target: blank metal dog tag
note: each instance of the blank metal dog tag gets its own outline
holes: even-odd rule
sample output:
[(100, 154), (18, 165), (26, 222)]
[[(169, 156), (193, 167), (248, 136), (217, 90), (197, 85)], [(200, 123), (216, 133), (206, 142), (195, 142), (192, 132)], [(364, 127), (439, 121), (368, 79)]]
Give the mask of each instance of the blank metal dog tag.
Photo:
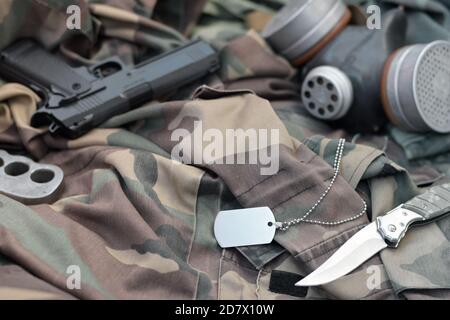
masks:
[(214, 229), (215, 236), (220, 246), (224, 248), (247, 246), (267, 244), (272, 242), (274, 238), (276, 230), (276, 225), (274, 216), (269, 207), (261, 207), (259, 208), (254, 208), (235, 210), (223, 211), (219, 212), (215, 220)]

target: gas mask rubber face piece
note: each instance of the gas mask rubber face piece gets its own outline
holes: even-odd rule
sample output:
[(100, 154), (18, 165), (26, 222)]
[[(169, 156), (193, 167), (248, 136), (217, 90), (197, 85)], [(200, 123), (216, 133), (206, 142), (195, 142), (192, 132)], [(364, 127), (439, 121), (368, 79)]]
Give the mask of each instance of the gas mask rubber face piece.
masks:
[(289, 60), (292, 64), (302, 68), (303, 79), (301, 91), (302, 100), (306, 110), (319, 119), (331, 121), (335, 124), (355, 132), (376, 132), (388, 122), (382, 108), (380, 86), (385, 62), (392, 53), (404, 45), (407, 24), (407, 20), (403, 10), (391, 10), (382, 15), (382, 30), (370, 30), (366, 26), (348, 25), (351, 18), (350, 9), (340, 0), (323, 0), (319, 1), (293, 0), (278, 12), (262, 33), (273, 49)]
[(385, 63), (389, 56), (404, 44), (404, 36), (406, 32), (407, 21), (403, 11), (399, 10), (393, 10), (384, 15), (383, 28), (379, 30), (371, 30), (364, 26), (349, 25), (326, 46), (310, 61), (303, 68), (304, 79), (301, 86), (301, 92), (302, 100), (307, 111), (317, 118), (328, 121), (351, 132), (377, 132), (388, 122), (382, 107), (380, 86)]
[(309, 60), (337, 35), (349, 22), (351, 18), (350, 10), (346, 6), (341, 0), (295, 0), (290, 2), (282, 8), (266, 26), (262, 33), (262, 35), (272, 47), (276, 51), (283, 56), (293, 64), (299, 66)]
[(406, 130), (419, 132), (434, 131), (440, 133), (450, 133), (450, 41), (436, 41), (429, 44), (421, 44), (405, 47), (393, 53), (386, 63), (384, 70), (382, 84), (382, 97), (384, 109), (391, 122)]
[(417, 132), (433, 131), (444, 133), (450, 132), (450, 93), (450, 59), (448, 51), (449, 42), (440, 41), (427, 45), (416, 45), (404, 48), (407, 28), (407, 19), (403, 8), (392, 9), (382, 14), (382, 29), (372, 30), (363, 25), (347, 25), (351, 17), (350, 11), (341, 0), (323, 0), (319, 1), (293, 0), (282, 9), (265, 28), (263, 35), (271, 46), (293, 64), (302, 68), (301, 97), (306, 110), (315, 117), (327, 121), (350, 132), (377, 132), (390, 121), (404, 129)]

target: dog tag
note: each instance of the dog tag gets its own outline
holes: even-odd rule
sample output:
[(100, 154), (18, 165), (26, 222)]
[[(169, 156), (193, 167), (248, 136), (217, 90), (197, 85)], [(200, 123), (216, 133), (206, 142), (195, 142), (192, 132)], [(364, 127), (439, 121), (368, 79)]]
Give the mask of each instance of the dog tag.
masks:
[(261, 207), (257, 208), (252, 208), (235, 210), (223, 211), (219, 212), (216, 218), (214, 226), (214, 231), (216, 239), (221, 247), (225, 248), (246, 246), (268, 244), (272, 242), (274, 238), (276, 230), (276, 224), (274, 216), (270, 208), (266, 207)]

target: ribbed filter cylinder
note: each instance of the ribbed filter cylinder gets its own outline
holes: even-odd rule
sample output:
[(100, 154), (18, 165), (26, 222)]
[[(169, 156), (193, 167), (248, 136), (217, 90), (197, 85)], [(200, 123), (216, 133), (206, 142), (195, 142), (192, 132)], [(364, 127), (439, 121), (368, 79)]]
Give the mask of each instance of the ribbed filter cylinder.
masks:
[(311, 58), (336, 36), (348, 23), (351, 18), (351, 13), (342, 0), (293, 0), (280, 10), (268, 24), (263, 31), (262, 35), (275, 50), (290, 61), (295, 65), (301, 65)]
[(391, 121), (400, 127), (410, 131), (422, 132), (431, 131), (446, 133), (450, 133), (450, 41), (436, 41), (429, 44), (421, 44), (409, 46), (401, 49), (394, 53), (385, 65), (382, 86), (382, 98), (385, 111)]

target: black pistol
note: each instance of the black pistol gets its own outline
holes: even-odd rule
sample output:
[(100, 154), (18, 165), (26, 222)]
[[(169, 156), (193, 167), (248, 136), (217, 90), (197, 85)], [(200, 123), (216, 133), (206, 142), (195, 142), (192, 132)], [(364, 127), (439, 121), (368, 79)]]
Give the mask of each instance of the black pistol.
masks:
[(62, 59), (50, 53), (33, 41), (26, 39), (15, 43), (0, 53), (0, 77), (10, 81), (18, 82), (29, 87), (38, 93), (43, 99), (43, 103), (31, 118), (31, 125), (35, 127), (48, 126), (50, 132), (60, 134), (70, 138), (76, 138), (99, 125), (115, 115), (123, 113), (153, 99), (161, 97), (187, 84), (216, 71), (219, 67), (218, 55), (209, 44), (201, 40), (194, 41), (178, 48), (149, 60), (144, 61), (135, 67), (127, 67), (117, 56), (88, 67), (71, 67)]

